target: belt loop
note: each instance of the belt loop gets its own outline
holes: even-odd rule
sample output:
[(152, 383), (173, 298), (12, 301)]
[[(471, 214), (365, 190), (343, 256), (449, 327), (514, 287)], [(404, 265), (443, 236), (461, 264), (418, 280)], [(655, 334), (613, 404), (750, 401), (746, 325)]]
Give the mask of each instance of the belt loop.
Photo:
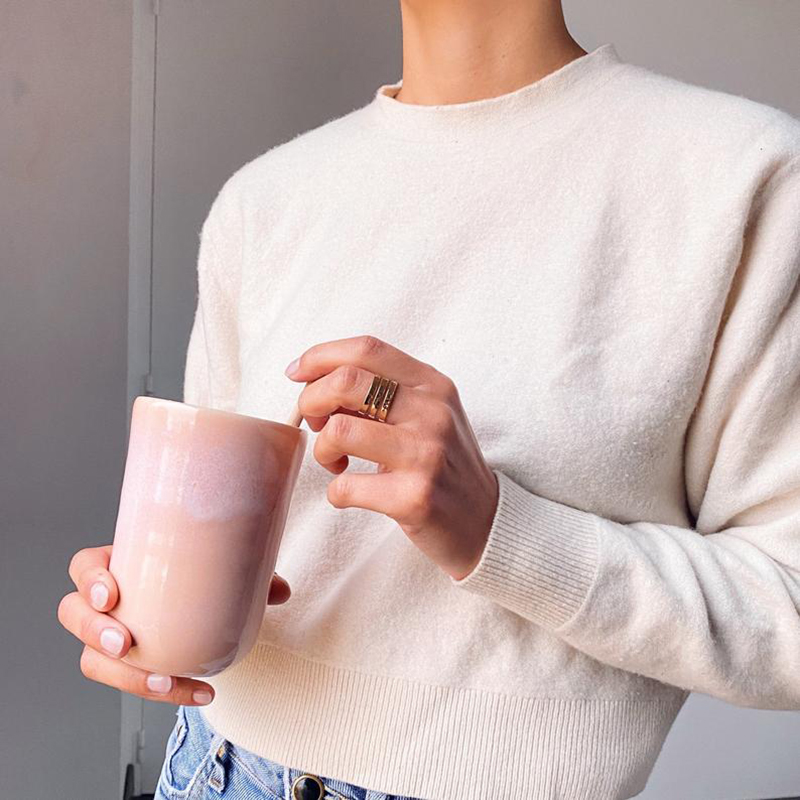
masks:
[(228, 769), (230, 764), (230, 760), (228, 756), (228, 744), (227, 740), (217, 734), (212, 742), (212, 746), (214, 750), (211, 760), (211, 768), (207, 781), (209, 786), (221, 795), (224, 791), (228, 780)]

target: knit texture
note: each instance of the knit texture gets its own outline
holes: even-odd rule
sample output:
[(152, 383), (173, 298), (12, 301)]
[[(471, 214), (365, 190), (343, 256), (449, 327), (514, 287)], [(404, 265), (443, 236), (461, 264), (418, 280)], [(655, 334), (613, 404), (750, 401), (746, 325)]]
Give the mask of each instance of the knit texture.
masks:
[[(302, 386), (283, 376), (284, 366), (313, 344), (367, 333), (385, 340), (452, 377), (487, 462), (499, 478), (499, 502), (481, 561), (457, 582), (425, 557), (390, 518), (365, 509), (332, 507), (325, 494), (332, 476), (313, 459), (313, 434), (291, 506), (276, 568), (294, 590), (287, 604), (266, 608), (257, 646), (243, 661), (210, 680), (217, 697), (202, 713), (232, 743), (289, 766), (386, 792), (433, 800), (519, 798), (571, 800), (629, 798), (642, 791), (674, 719), (691, 690), (754, 709), (800, 709), (800, 121), (771, 105), (680, 81), (622, 60), (610, 42), (517, 91), (455, 105), (416, 106), (394, 99), (401, 83), (383, 84), (366, 104), (271, 149), (238, 169), (221, 188), (200, 231), (197, 311), (187, 351), (184, 401), (285, 421)], [(374, 471), (376, 464), (351, 456), (351, 471)]]

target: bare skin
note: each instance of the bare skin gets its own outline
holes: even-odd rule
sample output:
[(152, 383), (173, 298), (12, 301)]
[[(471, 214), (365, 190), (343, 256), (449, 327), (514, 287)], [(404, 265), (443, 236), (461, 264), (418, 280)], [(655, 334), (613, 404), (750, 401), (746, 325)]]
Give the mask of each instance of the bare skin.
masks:
[(403, 69), (402, 86), (394, 98), (405, 103), (428, 105), (469, 102), (510, 92), (541, 78), (586, 53), (572, 37), (567, 29), (560, 0), (401, 0)]
[[(420, 549), (454, 579), (467, 575), (480, 559), (497, 502), (497, 484), (478, 447), (452, 382), (432, 368), (372, 337), (357, 337), (356, 341), (325, 343), (310, 349), (302, 358), (302, 369), (292, 379), (307, 383), (299, 403), (312, 431), (328, 430), (315, 442), (315, 460), (338, 477), (331, 481), (327, 496), (334, 507), (359, 506), (392, 516)], [(564, 21), (561, 0), (400, 0), (403, 43), (403, 83), (396, 100), (421, 105), (460, 103), (506, 94), (541, 78), (586, 53), (570, 35)], [(108, 569), (112, 545), (80, 549), (71, 560), (68, 572), (77, 589), (61, 599), (57, 619), (85, 645), (79, 663), (85, 677), (147, 699), (186, 705), (204, 705), (213, 699), (213, 688), (201, 680), (160, 676), (148, 687), (148, 673), (120, 661), (131, 647), (131, 633), (106, 613), (118, 603), (118, 588)], [(398, 392), (390, 426), (362, 419), (355, 414), (372, 372), (407, 377), (415, 388)], [(339, 475), (347, 469), (348, 453), (376, 461), (379, 475)], [(268, 604), (281, 604), (289, 598), (290, 586), (277, 574), (271, 583)], [(404, 420), (403, 404), (412, 399), (428, 402), (425, 409), (413, 409)], [(107, 599), (93, 606), (91, 589), (98, 584), (106, 588)], [(408, 464), (392, 464), (393, 453), (405, 454)], [(122, 644), (116, 653), (105, 648), (116, 640)], [(426, 421), (425, 429), (415, 429), (420, 420)], [(463, 519), (458, 509), (471, 509)]]
[[(119, 593), (116, 583), (108, 568), (112, 550), (111, 545), (81, 549), (72, 557), (69, 567), (69, 574), (77, 590), (65, 595), (60, 602), (58, 609), (59, 622), (85, 644), (80, 660), (80, 668), (85, 677), (131, 694), (151, 700), (184, 705), (205, 705), (213, 699), (214, 689), (204, 681), (181, 677), (155, 676), (151, 686), (147, 686), (150, 673), (120, 661), (131, 647), (132, 637), (127, 628), (106, 613), (118, 603)], [(289, 599), (290, 591), (288, 583), (276, 574), (270, 586), (268, 604), (280, 604)], [(118, 643), (121, 637), (121, 648), (115, 653), (103, 646)], [(98, 584), (106, 590), (94, 589)]]

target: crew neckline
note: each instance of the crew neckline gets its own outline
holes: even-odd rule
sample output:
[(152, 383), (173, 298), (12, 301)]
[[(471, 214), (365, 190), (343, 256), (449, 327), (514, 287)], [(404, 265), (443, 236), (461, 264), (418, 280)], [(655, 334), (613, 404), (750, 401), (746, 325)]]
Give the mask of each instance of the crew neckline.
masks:
[(615, 68), (623, 63), (613, 43), (607, 42), (540, 78), (515, 90), (496, 96), (458, 103), (429, 105), (409, 103), (397, 100), (395, 96), (402, 86), (402, 79), (379, 86), (366, 109), (373, 119), (383, 125), (392, 136), (408, 140), (461, 140), (503, 132), (533, 123), (574, 102), (589, 95), (616, 72)]

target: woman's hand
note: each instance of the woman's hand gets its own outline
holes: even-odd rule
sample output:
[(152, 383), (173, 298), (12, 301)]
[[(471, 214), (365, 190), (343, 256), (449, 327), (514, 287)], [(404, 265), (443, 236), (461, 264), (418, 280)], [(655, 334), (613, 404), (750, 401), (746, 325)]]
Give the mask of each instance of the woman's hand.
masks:
[[(111, 545), (81, 549), (72, 557), (68, 573), (78, 590), (63, 596), (58, 607), (58, 621), (69, 631), (85, 644), (80, 661), (80, 667), (84, 676), (125, 692), (152, 700), (184, 705), (205, 705), (213, 699), (214, 691), (210, 685), (199, 680), (153, 674), (121, 661), (132, 645), (132, 637), (127, 628), (106, 613), (117, 604), (119, 596), (117, 585), (112, 575), (108, 570), (112, 549)], [(270, 586), (268, 603), (275, 604), (285, 602), (290, 595), (289, 585), (276, 574)]]
[[(429, 365), (370, 335), (319, 343), (306, 350), (286, 372), (290, 378), (307, 384), (298, 397), (298, 408), (313, 431), (321, 431), (314, 442), (314, 458), (337, 477), (328, 484), (328, 501), (337, 508), (359, 507), (380, 512), (394, 519), (417, 547), (455, 580), (464, 577), (476, 566), (483, 552), (497, 505), (498, 489), (495, 475), (485, 461), (452, 380)], [(399, 383), (385, 424), (357, 414), (376, 373)], [(348, 454), (378, 463), (377, 474), (343, 473), (348, 464)]]

